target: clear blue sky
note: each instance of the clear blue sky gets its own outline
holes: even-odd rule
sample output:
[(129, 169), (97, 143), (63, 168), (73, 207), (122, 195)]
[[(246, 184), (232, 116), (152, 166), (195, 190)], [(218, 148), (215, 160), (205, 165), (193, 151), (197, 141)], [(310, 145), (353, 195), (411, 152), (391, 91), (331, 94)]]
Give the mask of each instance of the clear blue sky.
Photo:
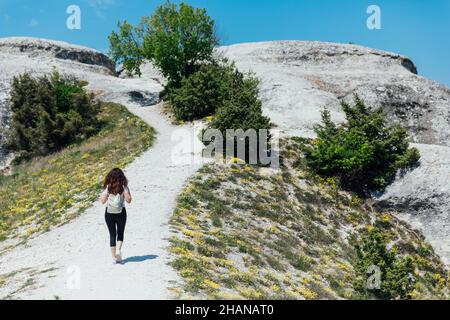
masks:
[[(375, 48), (396, 52), (409, 56), (416, 64), (420, 74), (450, 86), (450, 0), (257, 0), (186, 0), (194, 6), (206, 7), (209, 13), (217, 22), (219, 33), (223, 44), (284, 39), (316, 40), (346, 43), (351, 42)], [(106, 52), (108, 47), (107, 37), (115, 27), (118, 20), (127, 20), (136, 24), (141, 16), (151, 14), (156, 6), (164, 2), (163, 0), (0, 0), (0, 37), (11, 36), (31, 36), (62, 40), (95, 48)], [(81, 8), (81, 30), (70, 30), (66, 28), (66, 8), (73, 3)], [(373, 3), (381, 8), (382, 30), (369, 30), (366, 26), (367, 17), (366, 8)]]

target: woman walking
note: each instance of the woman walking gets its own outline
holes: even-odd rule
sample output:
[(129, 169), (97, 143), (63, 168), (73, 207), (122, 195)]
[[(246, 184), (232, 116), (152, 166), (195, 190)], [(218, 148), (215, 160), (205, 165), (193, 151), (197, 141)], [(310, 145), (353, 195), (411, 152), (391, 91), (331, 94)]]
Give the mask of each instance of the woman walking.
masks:
[(132, 199), (128, 186), (128, 181), (121, 169), (116, 168), (111, 170), (104, 181), (102, 194), (100, 200), (102, 204), (107, 204), (105, 212), (105, 219), (110, 235), (110, 246), (113, 259), (113, 263), (122, 263), (122, 256), (121, 251), (124, 238), (124, 233), (127, 217), (127, 213), (125, 207), (125, 202), (131, 203)]

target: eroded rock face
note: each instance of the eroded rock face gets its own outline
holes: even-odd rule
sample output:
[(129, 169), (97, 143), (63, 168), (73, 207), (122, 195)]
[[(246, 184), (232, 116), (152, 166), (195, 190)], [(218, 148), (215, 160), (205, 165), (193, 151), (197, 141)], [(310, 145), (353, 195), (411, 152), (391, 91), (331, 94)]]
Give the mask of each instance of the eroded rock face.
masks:
[(264, 105), (264, 111), (286, 135), (314, 136), (312, 126), (320, 120), (320, 111), (325, 107), (329, 108), (335, 121), (344, 121), (344, 115), (340, 107), (340, 100), (351, 101), (354, 94), (358, 94), (362, 98), (371, 106), (382, 106), (390, 120), (407, 128), (411, 137), (421, 152), (422, 158), (420, 166), (397, 180), (380, 198), (379, 207), (396, 211), (400, 217), (408, 221), (421, 230), (446, 262), (450, 262), (450, 89), (435, 82), (417, 75), (417, 70), (412, 61), (406, 57), (392, 53), (351, 45), (316, 42), (294, 41), (274, 42), (242, 44), (219, 48), (219, 53), (235, 61), (240, 70), (253, 71), (261, 80), (261, 95)]
[(393, 209), (398, 211), (403, 218), (415, 227), (422, 229), (425, 235), (436, 250), (442, 255), (443, 259), (446, 263), (450, 263), (450, 148), (444, 146), (428, 145), (416, 145), (419, 149), (421, 153), (421, 163), (419, 167), (396, 180), (393, 184), (389, 186), (384, 195), (380, 196), (378, 206), (383, 209), (389, 210)]
[(96, 50), (80, 46), (73, 45), (65, 42), (23, 37), (15, 37), (11, 38), (0, 39), (0, 52), (27, 54), (32, 58), (36, 58), (40, 56), (46, 58), (53, 57), (57, 59), (70, 60), (84, 64), (103, 67), (107, 69), (110, 74), (116, 74), (115, 63), (104, 54)]
[(261, 88), (265, 111), (285, 134), (313, 136), (312, 126), (320, 120), (320, 112), (325, 106), (329, 108), (335, 120), (340, 121), (344, 119), (339, 100), (351, 101), (355, 93), (372, 106), (382, 106), (391, 120), (407, 127), (415, 143), (437, 144), (450, 146), (450, 89), (419, 76), (413, 62), (406, 57), (392, 53), (351, 45), (318, 42), (292, 41), (273, 42), (235, 45), (221, 48), (220, 53), (235, 61), (240, 69), (253, 71), (261, 80)]

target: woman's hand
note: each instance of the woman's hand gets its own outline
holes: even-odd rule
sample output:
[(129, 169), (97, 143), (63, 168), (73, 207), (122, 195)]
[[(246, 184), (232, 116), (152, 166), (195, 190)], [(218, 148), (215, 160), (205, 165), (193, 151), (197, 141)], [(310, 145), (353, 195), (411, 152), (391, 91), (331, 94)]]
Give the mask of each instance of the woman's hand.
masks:
[(125, 201), (129, 204), (131, 203), (132, 199), (131, 193), (129, 191), (128, 189), (128, 191), (124, 193), (124, 197)]
[(108, 200), (108, 195), (109, 197), (107, 190), (103, 191), (100, 197), (100, 199), (99, 199), (102, 204), (106, 204), (106, 203)]

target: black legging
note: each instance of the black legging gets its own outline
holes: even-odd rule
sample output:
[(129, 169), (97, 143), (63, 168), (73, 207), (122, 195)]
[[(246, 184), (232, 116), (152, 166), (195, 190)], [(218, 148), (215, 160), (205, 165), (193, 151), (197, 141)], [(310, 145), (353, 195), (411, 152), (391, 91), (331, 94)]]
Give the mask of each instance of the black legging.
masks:
[(105, 212), (105, 220), (109, 231), (110, 237), (110, 246), (115, 248), (116, 244), (116, 238), (117, 236), (117, 241), (119, 241), (123, 242), (124, 238), (124, 233), (127, 217), (126, 209), (124, 207), (121, 214), (111, 214), (106, 211)]

